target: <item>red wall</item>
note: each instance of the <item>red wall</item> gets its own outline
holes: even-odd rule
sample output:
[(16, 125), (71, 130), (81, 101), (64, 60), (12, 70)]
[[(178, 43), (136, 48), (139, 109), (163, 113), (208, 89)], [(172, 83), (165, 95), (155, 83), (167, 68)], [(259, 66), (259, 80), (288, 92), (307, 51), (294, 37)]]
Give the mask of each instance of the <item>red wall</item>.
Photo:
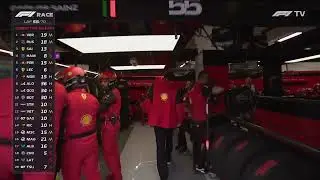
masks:
[[(316, 72), (312, 71), (306, 72), (308, 71), (300, 72), (296, 72), (287, 72), (283, 74), (283, 86), (285, 91), (290, 92), (290, 94), (295, 94), (300, 91), (306, 88), (312, 88), (316, 83), (320, 83), (320, 71)], [(257, 78), (253, 78), (252, 81), (255, 86), (257, 90), (261, 92), (263, 89), (263, 79), (264, 78), (261, 77)], [(229, 79), (229, 84), (234, 84), (238, 86), (240, 86), (245, 83), (245, 78), (240, 78), (242, 79)]]
[(255, 123), (267, 129), (277, 133), (281, 135), (297, 141), (302, 142), (312, 147), (316, 148), (320, 148), (320, 130), (319, 132), (320, 126), (320, 116), (318, 120), (294, 116), (282, 113), (268, 111), (263, 109), (257, 109), (254, 115), (254, 119)]
[[(267, 129), (277, 133), (281, 135), (306, 144), (312, 147), (316, 148), (320, 148), (320, 130), (320, 116), (318, 120), (304, 118), (277, 112), (268, 111), (264, 109), (260, 109), (258, 108), (254, 115), (254, 119), (255, 123)], [(320, 82), (320, 71), (319, 74), (309, 75), (311, 74), (306, 75), (305, 72), (299, 74), (285, 73), (283, 76), (284, 88), (289, 90), (296, 91), (301, 88), (311, 88), (315, 84)], [(208, 72), (210, 77), (219, 85), (226, 88), (230, 88), (230, 84), (234, 84), (240, 86), (245, 83), (245, 79), (229, 79), (228, 71), (228, 67), (220, 66), (207, 66), (204, 71)], [(260, 78), (252, 78), (253, 83), (258, 91), (263, 91), (263, 78), (259, 77)], [(218, 105), (211, 107), (212, 111), (216, 111), (217, 108), (220, 113), (224, 113), (224, 103), (220, 102)]]
[(288, 72), (283, 75), (284, 87), (287, 90), (295, 94), (300, 91), (307, 88), (312, 88), (316, 83), (320, 83), (320, 71), (316, 72), (312, 71), (307, 71), (303, 72)]

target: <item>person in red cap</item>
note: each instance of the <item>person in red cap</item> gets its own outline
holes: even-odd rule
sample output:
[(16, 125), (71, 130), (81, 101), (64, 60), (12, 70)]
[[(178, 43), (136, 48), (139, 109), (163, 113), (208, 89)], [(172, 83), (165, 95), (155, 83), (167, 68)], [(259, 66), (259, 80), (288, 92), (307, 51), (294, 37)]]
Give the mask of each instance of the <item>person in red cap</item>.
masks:
[(100, 74), (99, 78), (101, 87), (100, 98), (100, 107), (101, 129), (101, 135), (103, 154), (105, 162), (110, 172), (106, 180), (122, 180), (121, 168), (120, 157), (120, 153), (118, 147), (118, 139), (120, 128), (120, 119), (121, 101), (121, 97), (120, 92), (117, 87), (116, 79), (117, 77), (115, 73), (110, 71), (108, 71)]
[(15, 180), (16, 178), (13, 171), (13, 163), (12, 159), (13, 155), (12, 153), (13, 147), (12, 148), (13, 132), (13, 113), (12, 115), (13, 107), (12, 101), (13, 97), (13, 79), (12, 75), (11, 67), (6, 68), (0, 68), (0, 81), (1, 87), (0, 100), (1, 98), (0, 105), (0, 119), (1, 123), (0, 130), (0, 160), (1, 158), (0, 165), (0, 179), (5, 180)]
[(99, 164), (99, 156), (98, 143), (96, 133), (96, 119), (99, 109), (99, 102), (95, 97), (87, 92), (87, 83), (84, 76), (85, 74), (84, 70), (79, 67), (71, 67), (67, 68), (64, 74), (64, 78), (65, 86), (68, 92), (66, 106), (66, 112), (62, 126), (65, 128), (63, 149), (62, 154), (62, 171), (63, 179), (68, 180), (80, 180), (82, 175), (84, 175), (86, 179), (95, 180), (100, 180), (101, 178)]
[(209, 99), (217, 95), (223, 93), (224, 89), (218, 86), (208, 87), (208, 73), (203, 71), (199, 73), (198, 80), (193, 87), (189, 93), (188, 97), (190, 105), (190, 109), (192, 118), (192, 128), (193, 150), (193, 167), (195, 172), (205, 173), (205, 143), (207, 136), (207, 125), (208, 115), (207, 108), (208, 108), (207, 104)]
[(163, 78), (156, 78), (156, 79), (153, 85), (153, 91), (152, 104), (148, 120), (148, 124), (154, 128), (155, 135), (156, 139), (157, 153), (157, 167), (159, 174), (161, 180), (167, 180), (169, 176), (169, 172), (168, 167), (171, 163), (172, 158), (171, 155), (173, 148), (173, 130), (177, 127), (180, 122), (177, 116), (176, 106), (177, 102), (177, 88), (169, 81)]

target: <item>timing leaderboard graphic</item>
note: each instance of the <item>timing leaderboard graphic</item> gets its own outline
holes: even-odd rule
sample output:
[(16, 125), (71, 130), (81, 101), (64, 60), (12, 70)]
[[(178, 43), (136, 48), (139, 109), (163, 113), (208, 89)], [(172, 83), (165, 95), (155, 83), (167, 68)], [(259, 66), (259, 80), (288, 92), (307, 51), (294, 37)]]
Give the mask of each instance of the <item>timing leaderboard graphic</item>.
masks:
[(53, 12), (35, 11), (18, 11), (13, 13), (12, 22), (12, 34), (14, 46), (14, 67), (13, 71), (14, 77), (14, 117), (14, 144), (13, 164), (15, 172), (19, 173), (26, 172), (54, 172), (54, 130), (53, 126), (54, 112), (54, 66), (53, 52), (55, 38), (54, 37), (54, 25), (55, 20)]

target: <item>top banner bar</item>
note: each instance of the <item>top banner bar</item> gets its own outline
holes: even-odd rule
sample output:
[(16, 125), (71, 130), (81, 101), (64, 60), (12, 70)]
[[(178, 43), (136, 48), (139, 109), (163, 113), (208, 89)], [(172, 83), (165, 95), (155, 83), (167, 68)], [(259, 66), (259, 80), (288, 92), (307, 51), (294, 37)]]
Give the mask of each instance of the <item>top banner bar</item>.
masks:
[(316, 6), (296, 4), (292, 3), (288, 4), (282, 4), (278, 3), (276, 4), (256, 2), (253, 3), (209, 0), (165, 0), (157, 1), (137, 0), (133, 1), (127, 0), (122, 0), (117, 3), (118, 19), (135, 20), (178, 20), (176, 21), (185, 20), (195, 20), (199, 22), (215, 25), (242, 24), (265, 25), (313, 25), (320, 23), (314, 20), (320, 15), (320, 8)]
[[(62, 23), (76, 22), (83, 23), (91, 23), (118, 20), (124, 21), (149, 20), (170, 20), (175, 21), (194, 20), (201, 23), (214, 25), (243, 24), (247, 24), (259, 26), (289, 26), (312, 25), (320, 24), (320, 21), (316, 21), (320, 14), (320, 7), (310, 4), (298, 4), (293, 2), (289, 4), (258, 2), (252, 2), (248, 3), (244, 2), (210, 0), (159, 0), (155, 1), (145, 0), (96, 0), (92, 1), (84, 0), (77, 1), (48, 2), (46, 3), (29, 3), (6, 5), (4, 4), (2, 7), (6, 6), (8, 16), (11, 10), (42, 10), (55, 11), (57, 24)], [(9, 19), (4, 17), (4, 20)]]

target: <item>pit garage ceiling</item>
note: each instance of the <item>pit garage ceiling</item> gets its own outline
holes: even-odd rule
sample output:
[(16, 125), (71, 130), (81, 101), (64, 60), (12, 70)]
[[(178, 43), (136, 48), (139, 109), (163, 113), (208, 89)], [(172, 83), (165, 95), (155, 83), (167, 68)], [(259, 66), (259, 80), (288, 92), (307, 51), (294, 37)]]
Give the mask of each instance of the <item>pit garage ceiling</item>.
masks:
[[(201, 28), (197, 29), (192, 38), (188, 42), (185, 48), (187, 49), (191, 49), (214, 50), (224, 50), (225, 48), (234, 44), (234, 39), (230, 38), (223, 41), (216, 39), (212, 33), (214, 30), (218, 30), (222, 34), (228, 32), (228, 28), (217, 27), (215, 26), (205, 25)], [(260, 47), (263, 48), (263, 46), (271, 46), (277, 42), (280, 39), (296, 32), (300, 32), (305, 33), (316, 28), (312, 26), (305, 26), (303, 27), (277, 27), (273, 28), (267, 27), (254, 27), (253, 32), (253, 37), (258, 37), (265, 36), (261, 41)], [(248, 44), (245, 43), (241, 46), (244, 50)]]

